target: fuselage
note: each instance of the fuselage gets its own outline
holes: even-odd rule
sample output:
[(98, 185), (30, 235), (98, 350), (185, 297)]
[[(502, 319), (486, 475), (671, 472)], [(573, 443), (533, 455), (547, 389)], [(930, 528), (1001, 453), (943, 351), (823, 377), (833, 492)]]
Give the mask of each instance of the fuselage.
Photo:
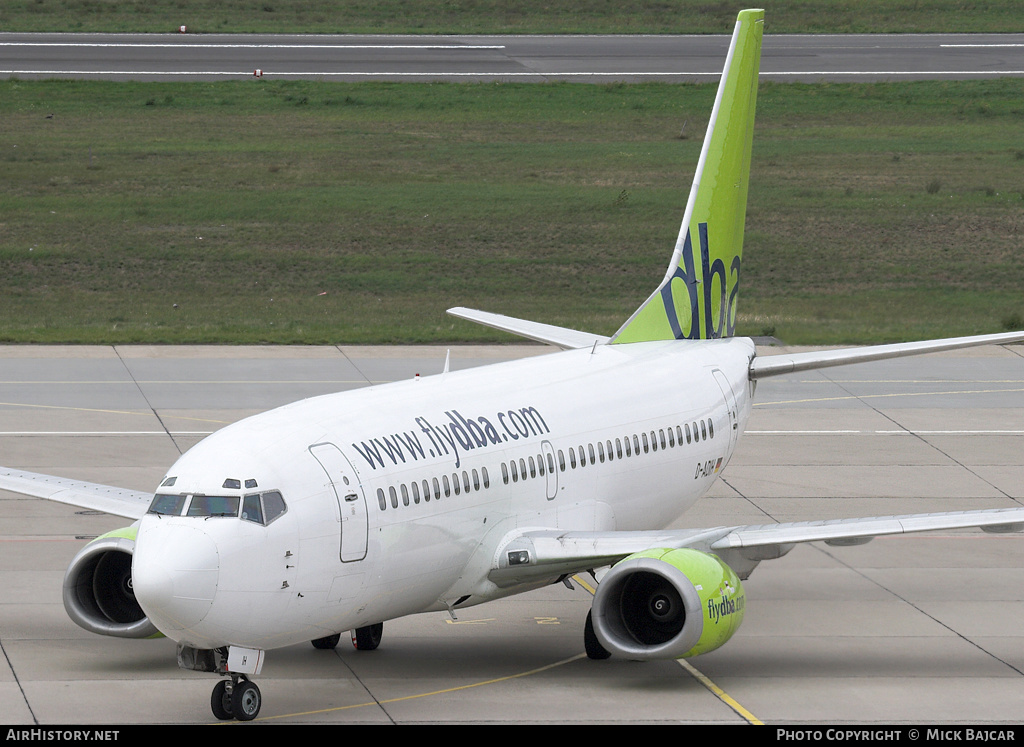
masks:
[(747, 371), (755, 348), (747, 338), (676, 341), (599, 346), (303, 400), (233, 424), (208, 437), (178, 460), (157, 492), (174, 508), (141, 519), (133, 563), (135, 594), (147, 615), (167, 636), (198, 649), (229, 645), (266, 650), (414, 613), (476, 604), (525, 589), (500, 589), (487, 578), (498, 550), (510, 536), (533, 528), (584, 531), (658, 529), (673, 521), (710, 487), (731, 456), (749, 414), (752, 390)]

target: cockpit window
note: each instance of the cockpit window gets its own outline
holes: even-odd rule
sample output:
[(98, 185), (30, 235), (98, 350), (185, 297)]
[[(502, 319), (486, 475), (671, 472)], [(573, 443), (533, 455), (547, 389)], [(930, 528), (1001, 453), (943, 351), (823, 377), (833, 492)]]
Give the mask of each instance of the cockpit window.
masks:
[(193, 495), (187, 512), (187, 516), (238, 516), (240, 496), (221, 496)]
[(279, 491), (272, 491), (263, 494), (263, 500), (265, 512), (265, 517), (268, 524), (287, 511), (283, 497)]
[(164, 515), (170, 515), (177, 516), (181, 514), (187, 496), (183, 495), (155, 494), (155, 496), (148, 510), (148, 513)]
[(225, 496), (194, 494), (170, 494), (156, 493), (147, 513), (170, 516), (179, 516), (183, 515), (195, 517), (236, 517), (259, 524), (268, 525), (288, 510), (280, 491), (270, 491), (262, 493), (253, 493), (243, 496)]
[(286, 506), (280, 491), (269, 491), (262, 494), (249, 494), (243, 497), (241, 518), (248, 521), (268, 525), (286, 511)]
[(259, 494), (250, 494), (243, 497), (241, 519), (261, 524), (263, 523), (263, 513)]

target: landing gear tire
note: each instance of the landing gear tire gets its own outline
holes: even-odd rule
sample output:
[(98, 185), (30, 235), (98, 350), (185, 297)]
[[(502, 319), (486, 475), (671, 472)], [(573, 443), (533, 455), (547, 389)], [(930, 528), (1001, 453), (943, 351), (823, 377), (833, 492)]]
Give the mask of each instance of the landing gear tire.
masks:
[(237, 683), (233, 689), (232, 698), (232, 710), (234, 717), (240, 721), (248, 721), (256, 718), (260, 710), (261, 704), (261, 693), (256, 684), (248, 680), (244, 680)]
[(214, 688), (211, 697), (211, 709), (215, 717), (220, 720), (229, 720), (235, 717), (232, 711), (232, 696), (228, 689), (228, 682), (225, 680), (220, 680)]
[(317, 639), (312, 640), (311, 643), (315, 649), (325, 650), (334, 649), (340, 641), (341, 635), (339, 634), (332, 635)]
[(595, 633), (592, 620), (592, 613), (588, 611), (585, 624), (584, 637), (585, 650), (588, 657), (593, 660), (601, 660), (608, 659), (612, 654), (602, 646)]
[(376, 624), (352, 630), (352, 642), (356, 650), (365, 651), (373, 650), (377, 649), (381, 641), (383, 629), (383, 623)]

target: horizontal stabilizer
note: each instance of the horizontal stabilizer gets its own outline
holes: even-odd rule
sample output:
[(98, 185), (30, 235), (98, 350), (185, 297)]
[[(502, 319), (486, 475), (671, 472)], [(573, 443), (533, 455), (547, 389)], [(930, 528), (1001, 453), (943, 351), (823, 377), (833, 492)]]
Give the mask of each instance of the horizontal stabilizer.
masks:
[(591, 347), (596, 344), (605, 344), (609, 338), (602, 336), (570, 329), (462, 307), (455, 307), (446, 311), (451, 315), (529, 339), (556, 346), (562, 349), (573, 349)]
[(1024, 332), (1004, 333), (862, 347), (756, 357), (751, 361), (749, 375), (751, 379), (756, 379), (814, 369), (936, 352), (990, 344), (1003, 344), (1024, 342)]
[(153, 500), (153, 493), (133, 491), (105, 485), (0, 467), (0, 489), (98, 511), (131, 519), (142, 518)]

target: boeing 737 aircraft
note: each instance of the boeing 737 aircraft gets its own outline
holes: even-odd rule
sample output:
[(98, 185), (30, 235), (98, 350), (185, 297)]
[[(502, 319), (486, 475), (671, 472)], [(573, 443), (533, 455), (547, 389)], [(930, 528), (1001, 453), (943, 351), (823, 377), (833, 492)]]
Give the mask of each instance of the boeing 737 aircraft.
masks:
[(574, 573), (592, 571), (600, 582), (583, 630), (587, 655), (654, 659), (696, 656), (724, 645), (740, 626), (746, 605), (742, 583), (762, 560), (781, 557), (797, 542), (857, 544), (878, 535), (973, 526), (997, 532), (1024, 530), (1024, 508), (682, 530), (663, 530), (708, 490), (728, 463), (744, 430), (758, 379), (801, 370), (970, 346), (1024, 341), (1024, 332), (758, 358), (752, 340), (734, 337), (764, 11), (744, 10), (738, 17), (681, 227), (666, 275), (655, 291), (611, 338), (460, 308), (450, 313), (564, 348), (550, 355), (308, 399), (229, 425), (205, 439), (173, 464), (153, 495), (1, 468), (0, 488), (127, 517), (131, 525), (90, 542), (73, 560), (64, 579), (64, 604), (73, 621), (97, 634), (141, 638), (162, 634), (177, 642), (179, 666), (219, 675), (210, 702), (218, 719), (254, 719), (262, 699), (255, 682), (267, 651), (303, 641), (330, 648), (349, 630), (358, 649), (376, 649), (386, 620), (426, 611), (452, 611), (558, 582)]

